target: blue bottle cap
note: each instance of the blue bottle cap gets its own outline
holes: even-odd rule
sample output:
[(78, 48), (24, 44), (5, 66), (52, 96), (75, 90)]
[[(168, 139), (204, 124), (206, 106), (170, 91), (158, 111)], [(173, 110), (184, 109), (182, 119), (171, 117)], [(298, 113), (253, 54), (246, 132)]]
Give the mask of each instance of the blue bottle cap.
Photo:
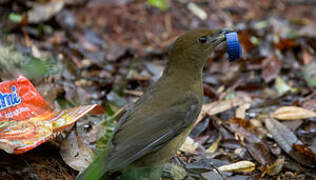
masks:
[(239, 59), (241, 59), (240, 58), (242, 54), (242, 49), (238, 39), (237, 33), (235, 32), (230, 32), (232, 33), (228, 33), (224, 36), (226, 36), (227, 46), (228, 59), (231, 61), (233, 61)]

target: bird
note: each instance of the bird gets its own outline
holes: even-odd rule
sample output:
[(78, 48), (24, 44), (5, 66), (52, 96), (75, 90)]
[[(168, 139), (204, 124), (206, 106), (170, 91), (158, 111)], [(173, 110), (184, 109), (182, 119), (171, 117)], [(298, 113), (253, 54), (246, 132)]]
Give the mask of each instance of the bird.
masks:
[(235, 30), (229, 28), (217, 29), (202, 28), (189, 31), (178, 37), (171, 46), (168, 55), (168, 60), (166, 68), (157, 82), (153, 85), (132, 105), (128, 109), (124, 115), (119, 120), (114, 130), (113, 135), (106, 149), (88, 168), (78, 175), (77, 179), (91, 180), (104, 179), (106, 173), (121, 171), (125, 168), (130, 166), (141, 167), (161, 165), (169, 161), (176, 153), (192, 129), (195, 121), (200, 113), (203, 102), (203, 93), (202, 76), (203, 68), (209, 56), (217, 46), (226, 40), (225, 35)]

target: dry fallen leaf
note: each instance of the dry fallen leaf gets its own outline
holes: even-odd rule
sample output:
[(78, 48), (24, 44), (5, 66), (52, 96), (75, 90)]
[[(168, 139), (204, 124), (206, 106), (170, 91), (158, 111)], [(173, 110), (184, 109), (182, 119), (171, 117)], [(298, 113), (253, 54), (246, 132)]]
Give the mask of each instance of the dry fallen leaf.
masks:
[(264, 144), (264, 142), (258, 142), (254, 143), (247, 143), (246, 146), (249, 153), (258, 163), (264, 166), (266, 166), (273, 163), (274, 159), (267, 145)]
[(239, 139), (243, 141), (243, 139), (247, 139), (248, 144), (249, 143), (253, 143), (260, 142), (261, 140), (256, 131), (257, 131), (256, 127), (255, 127), (251, 124), (249, 120), (237, 118), (231, 118), (230, 120), (225, 122), (225, 124), (227, 124), (230, 131), (235, 133), (235, 136), (238, 136)]
[(315, 167), (316, 157), (315, 153), (308, 147), (301, 142), (291, 130), (290, 130), (284, 125), (276, 120), (271, 118), (272, 119), (267, 118), (265, 121), (266, 126), (273, 138), (283, 150), (298, 162), (304, 165), (311, 167)]
[(270, 115), (274, 118), (282, 120), (293, 120), (304, 119), (316, 117), (316, 112), (311, 111), (300, 107), (292, 106), (286, 106), (279, 108)]
[(240, 161), (229, 165), (225, 165), (218, 167), (219, 172), (220, 171), (227, 172), (235, 172), (242, 173), (253, 172), (251, 171), (255, 170), (255, 164), (253, 162), (247, 161)]
[(316, 99), (309, 99), (304, 101), (301, 103), (301, 104), (303, 108), (313, 111), (316, 111)]
[(191, 2), (188, 4), (188, 9), (195, 15), (202, 20), (205, 20), (207, 17), (207, 13), (201, 8), (196, 4)]
[(188, 136), (183, 144), (180, 149), (180, 151), (186, 152), (189, 153), (194, 153), (198, 146), (199, 146), (198, 143), (194, 142), (194, 140)]
[(234, 107), (239, 106), (240, 108), (238, 111), (238, 115), (243, 117), (243, 113), (250, 107), (251, 99), (250, 97), (246, 96), (237, 96), (237, 97), (232, 99), (226, 100), (221, 100), (206, 104), (203, 105), (202, 109), (198, 118), (196, 122), (195, 121), (195, 125), (199, 123), (206, 115), (212, 116), (223, 112), (228, 110)]
[(246, 110), (250, 108), (251, 104), (250, 103), (246, 103), (241, 105), (236, 109), (236, 113), (235, 117), (243, 119), (247, 118), (246, 117)]
[(221, 142), (222, 137), (220, 133), (218, 137), (216, 140), (206, 151), (206, 152), (211, 153), (217, 152), (215, 151), (217, 150), (220, 140)]
[(302, 143), (295, 135), (292, 131), (291, 131), (285, 126), (276, 120), (267, 118), (266, 120), (265, 118), (265, 124), (267, 128), (272, 135), (274, 139), (285, 152), (288, 153), (291, 151), (292, 147), (293, 144), (298, 143), (302, 144)]
[(60, 153), (64, 161), (72, 168), (81, 172), (86, 168), (87, 168), (94, 158), (94, 155), (91, 149), (81, 141), (81, 139), (76, 135), (75, 131), (72, 131), (69, 135), (66, 140), (64, 140), (61, 146)]
[(64, 5), (64, 0), (55, 0), (50, 2), (44, 3), (34, 3), (33, 8), (29, 11), (28, 12), (28, 22), (31, 23), (39, 23), (39, 22), (47, 20), (57, 13), (63, 9)]
[(261, 75), (265, 82), (270, 82), (276, 78), (280, 71), (282, 66), (282, 62), (276, 55), (272, 54), (270, 56), (263, 61), (263, 68), (262, 75)]
[(210, 116), (223, 112), (232, 108), (232, 107), (240, 105), (240, 102), (237, 101), (237, 99), (229, 99), (231, 100), (217, 101), (209, 104), (205, 104), (202, 109), (204, 111)]
[(266, 167), (265, 168), (263, 175), (266, 173), (267, 174), (270, 176), (274, 176), (280, 173), (282, 169), (285, 162), (285, 158), (283, 157), (279, 157), (273, 164)]

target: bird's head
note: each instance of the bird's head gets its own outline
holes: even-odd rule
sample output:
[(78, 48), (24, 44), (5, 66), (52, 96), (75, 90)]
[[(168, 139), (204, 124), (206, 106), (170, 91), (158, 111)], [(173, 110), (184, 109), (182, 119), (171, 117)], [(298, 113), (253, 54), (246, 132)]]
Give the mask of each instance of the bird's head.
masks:
[(175, 42), (171, 48), (169, 54), (169, 60), (170, 60), (169, 64), (177, 64), (178, 68), (182, 65), (197, 66), (202, 68), (207, 58), (215, 48), (217, 46), (226, 40), (225, 34), (235, 31), (226, 27), (222, 29), (213, 30), (209, 29), (198, 29), (190, 31), (180, 36)]

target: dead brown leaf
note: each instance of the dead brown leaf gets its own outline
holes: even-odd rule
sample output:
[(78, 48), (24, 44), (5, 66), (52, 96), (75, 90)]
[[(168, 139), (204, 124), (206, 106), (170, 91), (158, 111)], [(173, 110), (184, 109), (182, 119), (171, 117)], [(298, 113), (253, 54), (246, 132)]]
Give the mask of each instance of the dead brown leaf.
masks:
[(226, 122), (227, 125), (229, 125), (229, 129), (232, 131), (242, 139), (248, 139), (246, 140), (250, 143), (254, 143), (259, 142), (261, 141), (259, 137), (256, 132), (256, 127), (251, 124), (248, 120), (237, 118), (233, 118)]
[(303, 50), (303, 54), (302, 57), (304, 65), (308, 64), (313, 60), (313, 56), (309, 54), (306, 50)]
[(292, 39), (281, 39), (278, 41), (279, 42), (275, 44), (276, 48), (282, 50), (293, 47), (296, 45), (295, 41)]
[(273, 164), (266, 167), (265, 166), (264, 174), (267, 174), (271, 176), (274, 176), (280, 173), (283, 167), (285, 160), (285, 158), (283, 157), (281, 157), (277, 159)]
[(273, 163), (274, 159), (269, 149), (265, 144), (261, 142), (256, 142), (258, 143), (248, 143), (247, 145), (247, 149), (248, 151), (255, 160), (260, 163), (260, 164), (265, 166)]
[(316, 158), (316, 154), (314, 153), (296, 137), (296, 135), (285, 126), (276, 120), (271, 118), (266, 118), (265, 121), (266, 126), (269, 131), (274, 139), (283, 150), (287, 153), (294, 159), (301, 164), (311, 167), (315, 167)]
[(242, 107), (236, 112), (240, 115), (238, 116), (244, 116), (243, 114), (245, 113), (246, 109), (247, 109), (251, 106), (249, 105), (251, 102), (251, 98), (247, 96), (237, 96), (237, 97), (232, 99), (226, 100), (221, 100), (206, 104), (203, 105), (201, 112), (196, 122), (195, 121), (195, 125), (199, 123), (206, 115), (212, 116), (217, 114), (228, 110), (234, 107), (238, 106)]
[(72, 131), (69, 135), (66, 140), (64, 140), (61, 146), (60, 153), (63, 159), (66, 163), (67, 164), (74, 169), (81, 172), (82, 171), (89, 166), (89, 164), (93, 161), (94, 157), (94, 155), (91, 149), (81, 141), (81, 139), (76, 135), (75, 131)]
[(263, 70), (261, 75), (264, 80), (266, 83), (270, 82), (276, 78), (280, 71), (282, 66), (282, 61), (273, 54), (272, 54), (269, 56), (263, 62)]

